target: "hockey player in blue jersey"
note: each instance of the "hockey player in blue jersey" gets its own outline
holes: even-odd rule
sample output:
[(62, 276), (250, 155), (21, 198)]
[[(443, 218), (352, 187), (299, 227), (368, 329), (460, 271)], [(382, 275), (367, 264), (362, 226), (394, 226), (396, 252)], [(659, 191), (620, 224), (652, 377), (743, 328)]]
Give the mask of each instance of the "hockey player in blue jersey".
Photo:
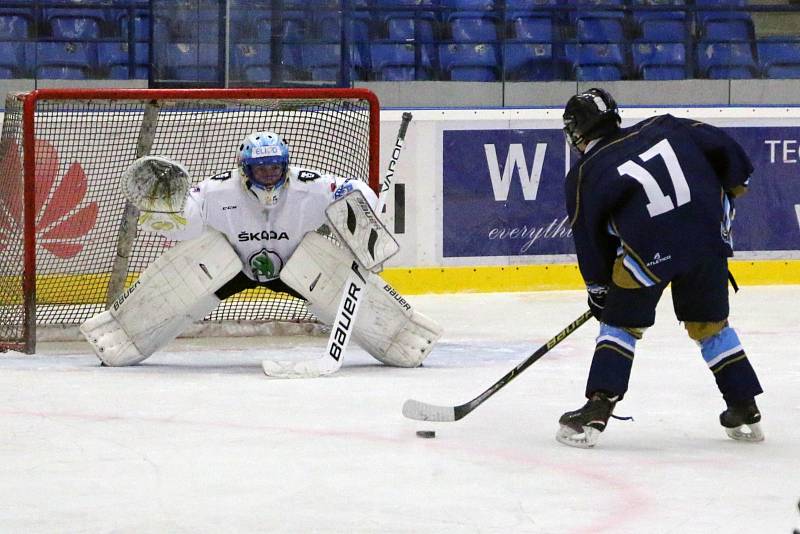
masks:
[(734, 329), (728, 323), (728, 257), (732, 255), (730, 229), (734, 198), (745, 192), (753, 168), (742, 148), (720, 129), (697, 121), (676, 118), (667, 114), (647, 119), (629, 128), (621, 128), (617, 106), (611, 95), (601, 89), (591, 89), (569, 99), (563, 115), (565, 133), (570, 146), (580, 154), (565, 180), (566, 205), (573, 233), (580, 271), (587, 287), (589, 306), (601, 325), (586, 386), (586, 405), (561, 417), (557, 440), (573, 447), (594, 447), (615, 407), (627, 391), (637, 341), (654, 322), (656, 306), (665, 288), (670, 284), (675, 313), (699, 348), (728, 407), (719, 418), (729, 437), (737, 440), (761, 441), (760, 416), (754, 397), (763, 391)]

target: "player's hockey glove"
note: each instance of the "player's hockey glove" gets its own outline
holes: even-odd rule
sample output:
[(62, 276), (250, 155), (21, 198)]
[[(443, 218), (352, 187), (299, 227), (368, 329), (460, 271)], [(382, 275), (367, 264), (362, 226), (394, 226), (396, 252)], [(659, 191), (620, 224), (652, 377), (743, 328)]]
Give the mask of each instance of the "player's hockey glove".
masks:
[(588, 300), (588, 304), (593, 315), (598, 321), (601, 320), (602, 313), (605, 306), (605, 301), (608, 290), (608, 286), (596, 284), (591, 284), (587, 286)]

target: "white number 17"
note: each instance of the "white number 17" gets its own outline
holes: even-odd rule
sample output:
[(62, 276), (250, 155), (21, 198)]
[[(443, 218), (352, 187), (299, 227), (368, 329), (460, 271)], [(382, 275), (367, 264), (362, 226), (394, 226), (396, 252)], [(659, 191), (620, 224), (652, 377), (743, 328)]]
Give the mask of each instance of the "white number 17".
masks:
[[(629, 160), (616, 168), (621, 176), (628, 175), (640, 183), (643, 187), (648, 200), (647, 208), (651, 218), (667, 212), (676, 207), (669, 196), (662, 191), (653, 175), (646, 169), (633, 161)], [(638, 156), (645, 163), (659, 154), (664, 161), (675, 191), (677, 207), (687, 203), (691, 200), (689, 187), (676, 155), (668, 140), (664, 139)]]

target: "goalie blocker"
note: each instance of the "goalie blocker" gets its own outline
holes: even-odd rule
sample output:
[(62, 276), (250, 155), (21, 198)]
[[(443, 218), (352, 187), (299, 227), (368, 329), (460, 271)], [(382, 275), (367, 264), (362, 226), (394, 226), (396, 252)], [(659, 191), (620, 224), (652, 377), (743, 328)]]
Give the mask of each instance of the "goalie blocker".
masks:
[[(353, 338), (361, 347), (384, 364), (402, 367), (417, 367), (425, 359), (442, 332), (439, 325), (414, 309), (396, 290), (377, 275), (362, 269), (360, 273), (366, 282), (360, 310), (356, 316), (353, 328)], [(310, 232), (305, 236), (280, 273), (280, 279), (305, 298), (310, 311), (326, 324), (332, 324), (337, 308), (354, 261), (354, 255), (328, 238), (315, 232)]]

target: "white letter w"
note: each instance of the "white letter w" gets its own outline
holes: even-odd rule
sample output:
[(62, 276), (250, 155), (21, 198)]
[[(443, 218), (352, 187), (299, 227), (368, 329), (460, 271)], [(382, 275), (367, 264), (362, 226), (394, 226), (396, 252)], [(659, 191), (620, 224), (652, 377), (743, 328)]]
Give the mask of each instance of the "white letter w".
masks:
[(534, 155), (534, 161), (529, 173), (523, 149), (522, 144), (510, 144), (504, 168), (501, 173), (494, 143), (484, 145), (488, 169), (490, 174), (495, 201), (503, 201), (507, 200), (512, 174), (515, 168), (518, 169), (524, 200), (536, 200), (547, 144), (543, 143), (537, 143)]

